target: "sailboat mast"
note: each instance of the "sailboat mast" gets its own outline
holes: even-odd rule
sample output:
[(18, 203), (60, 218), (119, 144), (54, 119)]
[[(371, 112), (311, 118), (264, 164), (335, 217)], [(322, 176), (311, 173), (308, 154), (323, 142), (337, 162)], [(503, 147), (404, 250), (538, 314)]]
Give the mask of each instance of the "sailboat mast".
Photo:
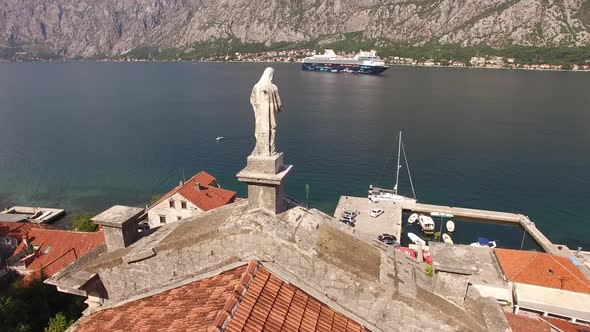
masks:
[(399, 175), (400, 165), (401, 147), (402, 132), (401, 130), (399, 134), (398, 153), (397, 163), (396, 172), (396, 176), (394, 189), (394, 193), (397, 194), (398, 190), (398, 185)]

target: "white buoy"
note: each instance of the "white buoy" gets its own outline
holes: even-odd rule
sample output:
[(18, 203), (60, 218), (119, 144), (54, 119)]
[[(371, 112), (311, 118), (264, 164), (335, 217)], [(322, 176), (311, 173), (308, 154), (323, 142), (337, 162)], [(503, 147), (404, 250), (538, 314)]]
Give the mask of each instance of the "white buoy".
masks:
[(446, 227), (449, 232), (454, 232), (455, 228), (455, 225), (453, 221), (452, 220), (448, 220), (446, 223)]

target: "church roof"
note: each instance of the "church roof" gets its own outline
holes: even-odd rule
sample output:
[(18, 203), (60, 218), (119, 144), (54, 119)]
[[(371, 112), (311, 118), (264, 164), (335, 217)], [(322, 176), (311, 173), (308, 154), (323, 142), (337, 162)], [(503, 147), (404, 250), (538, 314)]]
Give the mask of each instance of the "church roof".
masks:
[[(251, 260), (262, 262), (258, 277), (267, 276), (262, 293), (248, 302), (242, 302), (227, 327), (261, 323), (258, 311), (263, 310), (273, 322), (292, 322), (281, 301), (287, 301), (301, 316), (301, 324), (319, 314), (317, 324), (331, 322), (332, 326), (341, 326), (339, 312), (370, 331), (412, 330), (437, 331), (487, 331), (480, 315), (488, 315), (497, 311), (484, 309), (488, 304), (484, 301), (466, 301), (465, 310), (433, 293), (433, 281), (425, 275), (423, 266), (390, 248), (382, 245), (318, 210), (292, 206), (284, 212), (276, 215), (260, 209), (248, 209), (248, 201), (240, 201), (212, 210), (191, 218), (162, 226), (126, 248), (109, 251), (103, 246), (50, 278), (45, 282), (59, 286), (61, 290), (83, 295), (89, 280), (99, 281), (107, 293), (100, 297), (108, 299), (106, 305), (116, 305), (130, 300), (141, 294), (160, 294), (170, 285), (202, 275), (219, 275), (225, 266)], [(264, 294), (277, 291), (276, 302)], [(246, 293), (245, 300), (254, 294)]]
[(96, 312), (82, 319), (72, 330), (80, 332), (101, 330), (118, 331), (178, 330), (189, 331), (218, 331), (222, 329), (226, 331), (266, 330), (275, 331), (285, 330), (298, 331), (366, 331), (362, 326), (301, 290), (272, 273), (256, 261), (250, 261), (249, 265), (244, 265), (152, 295)]

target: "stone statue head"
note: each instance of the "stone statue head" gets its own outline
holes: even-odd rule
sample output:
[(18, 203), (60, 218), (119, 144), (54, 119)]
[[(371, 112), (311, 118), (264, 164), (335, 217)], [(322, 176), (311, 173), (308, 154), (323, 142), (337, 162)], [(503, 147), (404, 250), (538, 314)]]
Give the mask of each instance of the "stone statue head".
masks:
[(268, 86), (272, 84), (272, 80), (274, 76), (274, 69), (270, 67), (267, 67), (264, 71), (259, 81), (258, 81), (257, 85), (264, 86)]

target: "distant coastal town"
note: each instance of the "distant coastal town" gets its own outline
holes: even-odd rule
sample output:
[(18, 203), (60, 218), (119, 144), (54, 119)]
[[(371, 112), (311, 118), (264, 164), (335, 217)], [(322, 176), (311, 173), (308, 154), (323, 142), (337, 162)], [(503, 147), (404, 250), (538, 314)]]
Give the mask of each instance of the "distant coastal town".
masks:
[[(590, 71), (590, 59), (578, 64), (532, 63), (528, 63), (517, 58), (492, 55), (481, 55), (468, 57), (463, 61), (455, 59), (433, 58), (428, 59), (398, 55), (385, 55), (380, 57), (389, 65), (406, 65), (410, 66), (472, 68), (505, 69), (536, 70), (571, 71)], [(178, 62), (281, 62), (289, 63), (294, 62), (300, 62), (306, 57), (322, 54), (323, 50), (304, 48), (291, 50), (272, 50), (253, 52), (228, 52), (224, 54), (186, 58), (187, 57), (170, 57), (164, 58), (158, 57), (142, 56), (132, 53), (114, 57), (86, 59), (73, 59), (73, 61), (101, 61), (124, 62), (155, 61)], [(10, 58), (0, 59), (0, 62), (52, 61), (61, 61), (65, 59), (37, 57), (22, 51), (13, 54)], [(357, 52), (340, 51), (335, 54), (346, 57), (353, 57)]]
[[(433, 67), (461, 67), (505, 69), (540, 70), (553, 70), (560, 71), (564, 70), (577, 71), (590, 71), (590, 63), (586, 64), (575, 64), (571, 66), (547, 63), (537, 64), (520, 63), (517, 58), (511, 58), (499, 56), (477, 56), (471, 57), (469, 61), (465, 62), (456, 60), (446, 59), (436, 61), (433, 59), (421, 60), (409, 57), (394, 55), (381, 57), (389, 65), (403, 65)], [(296, 50), (268, 51), (260, 52), (247, 52), (249, 53), (236, 52), (223, 55), (217, 55), (206, 57), (202, 57), (196, 61), (212, 62), (302, 62), (303, 58), (320, 54), (322, 51), (310, 49), (298, 49)], [(136, 58), (132, 56), (123, 56), (117, 59), (119, 61), (149, 61), (145, 59)], [(336, 52), (339, 56), (352, 57), (357, 53), (353, 52)], [(176, 61), (184, 61), (181, 59), (176, 59)]]

